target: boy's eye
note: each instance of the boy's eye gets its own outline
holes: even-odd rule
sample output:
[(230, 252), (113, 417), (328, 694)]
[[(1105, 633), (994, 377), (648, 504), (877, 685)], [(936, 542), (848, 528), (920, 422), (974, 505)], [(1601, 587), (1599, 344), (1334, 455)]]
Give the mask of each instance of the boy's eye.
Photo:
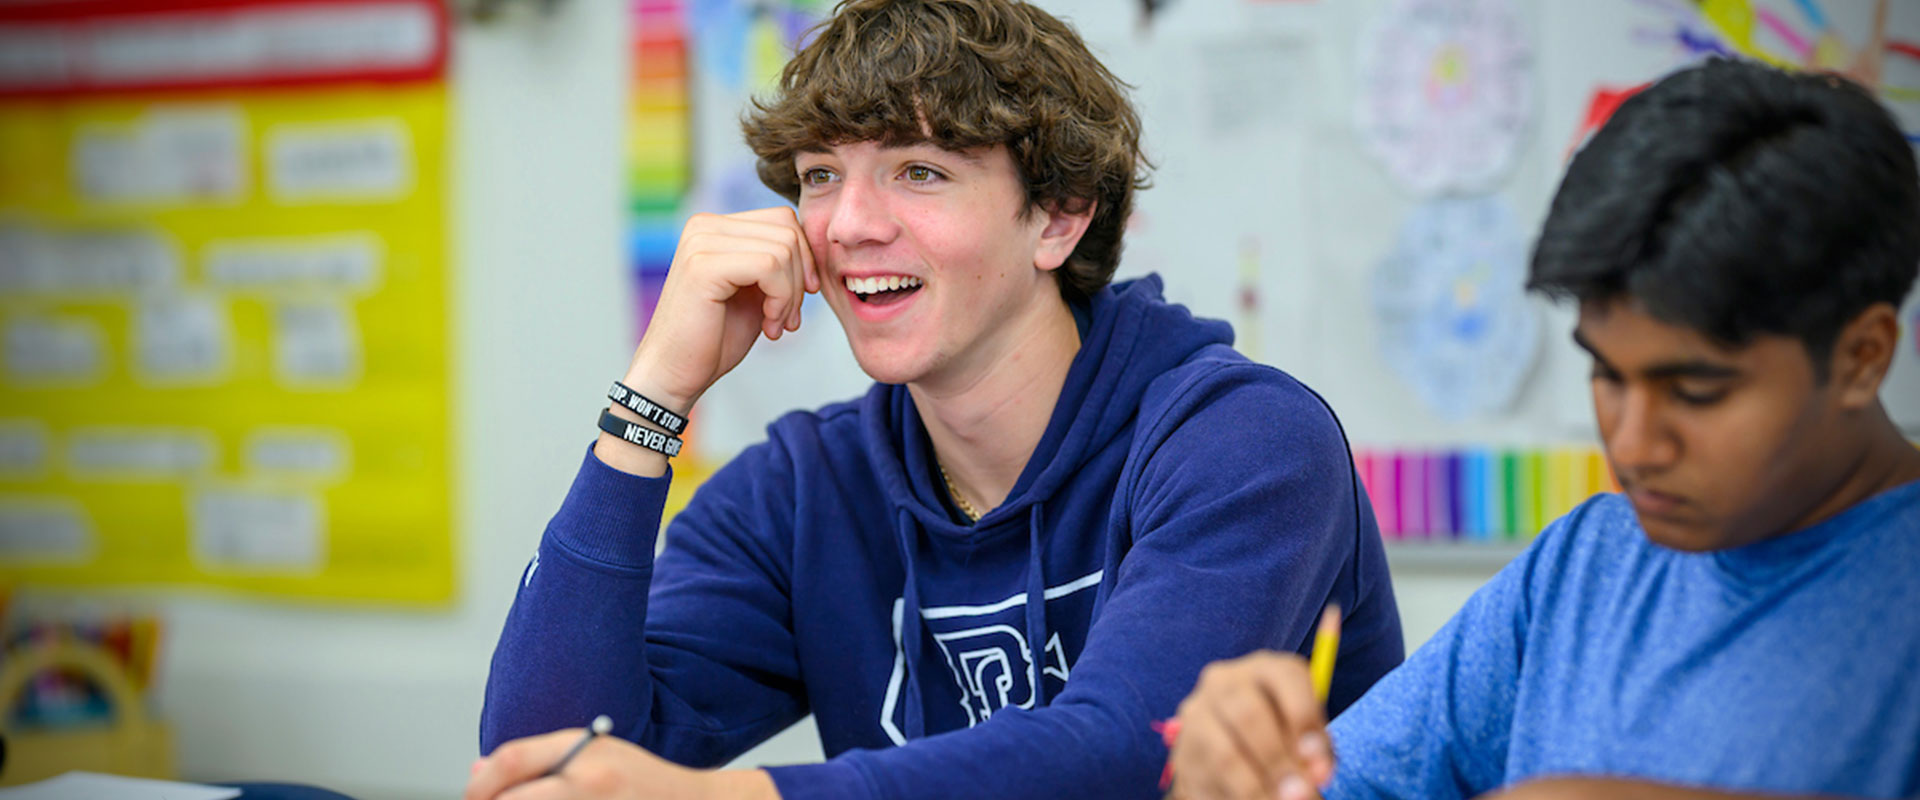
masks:
[(807, 185), (817, 185), (829, 182), (832, 178), (832, 171), (822, 167), (813, 167), (801, 171), (801, 183)]
[(1672, 396), (1677, 400), (1687, 405), (1700, 406), (1707, 406), (1716, 403), (1725, 398), (1727, 394), (1726, 390), (1720, 388), (1692, 387), (1676, 384), (1671, 389)]
[(930, 181), (939, 177), (938, 173), (930, 168), (919, 165), (908, 166), (905, 172), (905, 177), (912, 182), (925, 182)]
[(1605, 381), (1611, 383), (1618, 382), (1620, 378), (1618, 373), (1597, 362), (1591, 367), (1590, 378), (1593, 380)]

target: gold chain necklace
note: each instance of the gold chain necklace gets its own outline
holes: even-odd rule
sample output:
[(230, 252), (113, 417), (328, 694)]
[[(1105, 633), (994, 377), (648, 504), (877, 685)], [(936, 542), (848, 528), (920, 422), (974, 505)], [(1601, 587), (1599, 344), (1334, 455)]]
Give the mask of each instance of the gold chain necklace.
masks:
[(936, 465), (939, 471), (951, 498), (962, 513), (972, 521), (977, 522), (983, 514), (978, 511), (964, 498), (943, 466), (936, 461)]

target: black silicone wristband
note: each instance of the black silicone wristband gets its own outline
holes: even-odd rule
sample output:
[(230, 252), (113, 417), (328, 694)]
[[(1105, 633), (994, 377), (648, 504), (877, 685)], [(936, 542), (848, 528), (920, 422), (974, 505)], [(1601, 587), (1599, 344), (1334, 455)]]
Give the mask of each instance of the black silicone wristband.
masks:
[(634, 444), (660, 453), (668, 457), (678, 456), (683, 444), (682, 439), (652, 429), (615, 415), (610, 409), (604, 409), (599, 419), (599, 426), (602, 431)]
[(615, 381), (608, 393), (608, 398), (661, 427), (676, 436), (682, 434), (689, 420), (685, 417), (670, 411), (633, 390), (619, 381)]

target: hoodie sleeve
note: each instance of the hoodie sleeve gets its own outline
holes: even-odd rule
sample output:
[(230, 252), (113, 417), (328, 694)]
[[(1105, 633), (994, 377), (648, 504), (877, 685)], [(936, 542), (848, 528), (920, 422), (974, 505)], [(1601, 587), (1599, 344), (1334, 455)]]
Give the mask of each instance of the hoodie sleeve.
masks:
[[(770, 770), (785, 800), (833, 797), (912, 798), (1155, 798), (1167, 751), (1150, 725), (1173, 714), (1206, 663), (1263, 648), (1304, 651), (1321, 608), (1348, 571), (1363, 532), (1346, 447), (1333, 417), (1310, 392), (1271, 368), (1248, 365), (1219, 369), (1172, 392), (1163, 413), (1141, 418), (1135, 462), (1120, 484), (1132, 546), (1115, 567), (1118, 577), (1102, 604), (1064, 691), (1048, 706), (1034, 710), (1006, 708), (975, 728), (936, 735), (888, 750), (848, 752), (826, 763)], [(1393, 664), (1371, 666), (1375, 678)]]
[(786, 515), (774, 513), (784, 490), (791, 505), (786, 473), (769, 467), (776, 444), (752, 447), (714, 475), (670, 525), (661, 580), (653, 581), (655, 542), (671, 476), (653, 479), (621, 473), (588, 454), (561, 508), (548, 524), (533, 560), (525, 571), (492, 661), (480, 726), (483, 754), (514, 738), (583, 725), (600, 713), (612, 716), (615, 732), (672, 761), (693, 766), (718, 766), (804, 716), (787, 594), (790, 547), (782, 547)]

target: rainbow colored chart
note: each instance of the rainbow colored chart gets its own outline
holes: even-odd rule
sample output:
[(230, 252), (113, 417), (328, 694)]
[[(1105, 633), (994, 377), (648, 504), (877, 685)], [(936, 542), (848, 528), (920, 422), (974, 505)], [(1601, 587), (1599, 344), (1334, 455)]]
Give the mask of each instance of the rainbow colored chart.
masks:
[(679, 211), (692, 177), (690, 91), (686, 13), (683, 0), (634, 0), (634, 51), (628, 147), (629, 170), (630, 264), (636, 278), (635, 297), (638, 324), (634, 336), (644, 331), (673, 257), (681, 223)]
[(1355, 466), (1366, 487), (1383, 537), (1389, 540), (1525, 541), (1593, 495), (1618, 489), (1600, 451), (1588, 445), (1537, 449), (1509, 449), (1485, 447), (1454, 449), (1355, 449)]

